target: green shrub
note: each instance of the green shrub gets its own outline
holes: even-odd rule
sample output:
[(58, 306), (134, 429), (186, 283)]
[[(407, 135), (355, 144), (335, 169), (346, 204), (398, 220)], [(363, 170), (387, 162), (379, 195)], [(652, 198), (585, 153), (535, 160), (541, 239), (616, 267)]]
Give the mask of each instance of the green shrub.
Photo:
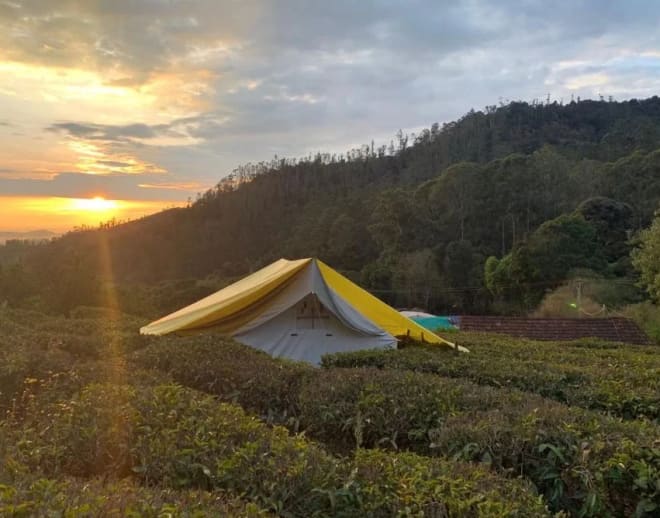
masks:
[(133, 355), (133, 361), (144, 368), (154, 368), (166, 373), (179, 383), (217, 396), (226, 401), (240, 404), (244, 409), (259, 416), (268, 423), (284, 424), (293, 430), (297, 430), (297, 396), (305, 379), (315, 374), (316, 369), (308, 365), (282, 360), (276, 360), (264, 353), (219, 336), (202, 336), (186, 338), (160, 338), (155, 343)]
[(25, 380), (38, 379), (48, 377), (54, 372), (59, 372), (70, 368), (71, 363), (68, 355), (58, 351), (50, 351), (35, 347), (30, 355), (26, 350), (16, 349), (12, 350), (10, 345), (5, 342), (0, 350), (0, 418), (11, 407), (14, 400), (24, 388)]
[(503, 398), (501, 392), (487, 387), (475, 387), (446, 378), (418, 375), (413, 373), (383, 372), (371, 369), (336, 369), (331, 371), (322, 371), (309, 383), (302, 388), (299, 396), (300, 420), (302, 428), (309, 435), (342, 452), (359, 446), (398, 449), (409, 449), (423, 453), (427, 453), (428, 432), (439, 428), (448, 417), (471, 408), (487, 409), (504, 404), (519, 404), (524, 398), (523, 393), (512, 393)]
[[(220, 348), (189, 346), (182, 340), (178, 350), (174, 341), (167, 352), (169, 371), (177, 380), (227, 398), (227, 383), (231, 386), (242, 376), (241, 369), (254, 361), (258, 368), (250, 367), (250, 377), (258, 381), (262, 371), (266, 387), (271, 383), (269, 369), (285, 373), (280, 377), (273, 375), (276, 383), (286, 384), (286, 399), (265, 397), (258, 383), (243, 385), (238, 402), (248, 402), (252, 410), (262, 415), (283, 412), (285, 407), (296, 412), (293, 422), (309, 436), (322, 442), (337, 452), (345, 454), (360, 446), (368, 448), (405, 449), (424, 455), (453, 457), (486, 464), (505, 474), (523, 475), (533, 482), (555, 510), (563, 509), (582, 516), (625, 515), (633, 511), (641, 502), (658, 500), (652, 491), (634, 487), (638, 462), (649, 456), (655, 460), (653, 440), (660, 435), (658, 427), (648, 422), (634, 421), (623, 423), (610, 417), (576, 407), (570, 407), (519, 390), (478, 385), (465, 380), (397, 370), (358, 369), (309, 370), (293, 384), (288, 384), (286, 363), (275, 361), (263, 355), (226, 344), (245, 354), (228, 354)], [(636, 460), (626, 466), (622, 482), (615, 483), (609, 477), (611, 460), (624, 453), (626, 440), (636, 446), (626, 454)], [(163, 352), (162, 346), (153, 346), (149, 354), (153, 359)], [(450, 353), (441, 357), (471, 357)], [(221, 363), (223, 375), (216, 371)], [(205, 382), (210, 379), (218, 380), (211, 384)], [(610, 349), (594, 349), (606, 353)], [(387, 355), (375, 355), (380, 360)], [(585, 465), (584, 454), (590, 460)]]
[(501, 387), (514, 387), (565, 403), (608, 413), (628, 419), (644, 417), (660, 421), (660, 350), (652, 346), (625, 346), (591, 339), (568, 343), (540, 342), (488, 335), (463, 334), (455, 340), (470, 349), (470, 354), (458, 354), (438, 348), (425, 346), (413, 346), (398, 350), (382, 351), (360, 351), (323, 357), (323, 367), (376, 367), (382, 369), (397, 369), (438, 374), (444, 376), (468, 379), (477, 383)]
[(6, 310), (0, 313), (0, 336), (3, 342), (11, 339), (16, 343), (27, 343), (40, 348), (55, 349), (69, 353), (74, 360), (96, 359), (105, 357), (110, 353), (121, 353), (141, 348), (152, 342), (154, 338), (140, 335), (137, 331), (144, 322), (132, 316), (97, 308), (78, 308), (68, 317), (54, 317), (32, 311), (18, 310)]
[[(34, 394), (36, 388), (46, 384), (46, 390), (55, 390), (54, 397), (69, 396), (88, 383), (108, 381), (119, 382), (128, 378), (147, 378), (151, 376), (143, 371), (136, 375), (132, 366), (126, 362), (127, 351), (142, 347), (147, 339), (138, 335), (135, 320), (125, 316), (115, 320), (103, 320), (93, 316), (98, 312), (82, 308), (76, 314), (76, 318), (50, 317), (35, 312), (8, 310), (0, 311), (0, 418), (10, 409), (15, 407), (19, 399), (24, 398), (26, 387), (29, 394)], [(71, 390), (65, 391), (67, 383)]]
[(449, 516), (472, 517), (495, 516), (523, 517), (548, 515), (541, 497), (537, 496), (526, 482), (519, 480), (512, 480), (505, 484), (486, 469), (446, 460), (425, 458), (409, 453), (393, 454), (381, 451), (360, 449), (356, 452), (353, 480), (361, 489), (362, 512), (364, 516), (384, 517), (397, 516)]
[(165, 383), (170, 381), (166, 375), (155, 370), (146, 370), (116, 359), (80, 362), (67, 369), (56, 372), (50, 371), (44, 375), (36, 374), (40, 377), (25, 377), (20, 387), (16, 387), (12, 398), (4, 402), (5, 411), (1, 417), (9, 416), (14, 420), (19, 419), (25, 411), (30, 409), (34, 410), (35, 405), (42, 407), (68, 399), (72, 397), (90, 383), (122, 383), (137, 386), (152, 386)]
[[(250, 499), (278, 512), (286, 510), (300, 516), (329, 505), (325, 496), (311, 491), (316, 487), (332, 484), (338, 475), (336, 461), (301, 438), (290, 438), (283, 428), (269, 429), (255, 419), (247, 416), (238, 408), (219, 403), (212, 398), (174, 385), (145, 388), (106, 384), (87, 386), (80, 395), (70, 400), (35, 408), (14, 426), (19, 435), (9, 456), (20, 463), (51, 476), (91, 477), (104, 474), (117, 477), (134, 476), (148, 484), (159, 483), (176, 488), (230, 489), (246, 495)], [(49, 423), (47, 435), (42, 432), (45, 422)]]
[(414, 516), (425, 510), (447, 509), (450, 516), (542, 516), (546, 514), (540, 499), (523, 482), (503, 479), (472, 466), (420, 457), (362, 453), (355, 459), (337, 460), (300, 436), (292, 437), (281, 427), (270, 428), (238, 408), (176, 385), (138, 388), (105, 384), (88, 386), (72, 400), (42, 406), (36, 400), (30, 412), (14, 422), (0, 426), (0, 448), (5, 466), (17, 466), (15, 477), (36, 470), (49, 477), (132, 477), (150, 486), (155, 484), (182, 490), (193, 488), (228, 491), (269, 510), (288, 516)]
[[(660, 436), (660, 429), (648, 422), (623, 422), (582, 409), (570, 407), (515, 390), (479, 386), (466, 381), (408, 372), (355, 369), (335, 369), (321, 373), (300, 394), (301, 426), (306, 433), (341, 451), (357, 445), (369, 448), (409, 449), (423, 455), (442, 456), (485, 464), (503, 473), (522, 475), (533, 481), (554, 510), (564, 510), (583, 516), (626, 515), (642, 502), (659, 502), (655, 484), (660, 484), (657, 472), (649, 472), (647, 489), (636, 486), (642, 460), (652, 465), (660, 460), (654, 441)], [(622, 468), (618, 483), (608, 478), (613, 460), (625, 453), (632, 460)]]
[(0, 516), (15, 518), (37, 516), (98, 517), (98, 516), (119, 518), (127, 516), (153, 518), (165, 516), (187, 518), (214, 516), (253, 518), (269, 515), (264, 511), (259, 509), (255, 504), (243, 502), (239, 499), (220, 492), (209, 493), (202, 491), (175, 491), (170, 489), (148, 488), (141, 487), (129, 481), (104, 482), (100, 480), (80, 480), (69, 478), (60, 480), (27, 478), (29, 479), (4, 483), (0, 479)]
[(634, 320), (656, 344), (660, 343), (660, 307), (654, 304), (650, 301), (646, 301), (626, 306), (623, 310), (624, 315)]
[[(553, 508), (584, 516), (653, 516), (658, 506), (658, 426), (640, 420), (621, 421), (579, 408), (583, 406), (630, 418), (653, 415), (658, 393), (658, 351), (651, 347), (622, 347), (589, 339), (570, 344), (541, 343), (458, 333), (456, 341), (471, 348), (471, 354), (417, 347), (386, 353), (365, 352), (326, 359), (327, 366), (367, 364), (380, 369), (317, 369), (271, 358), (254, 350), (217, 337), (126, 339), (137, 332), (129, 318), (109, 321), (84, 311), (69, 318), (47, 318), (35, 313), (0, 313), (0, 402), (11, 414), (0, 426), (0, 466), (25, 466), (47, 477), (124, 477), (182, 492), (199, 489), (226, 490), (263, 508), (292, 515), (380, 516), (420, 514), (538, 516), (536, 497), (521, 481), (504, 479), (492, 472), (530, 479)], [(354, 461), (336, 459), (300, 437), (291, 437), (280, 427), (270, 429), (236, 408), (177, 386), (155, 387), (171, 377), (184, 385), (206, 391), (275, 423), (322, 441), (335, 451), (350, 455), (358, 447), (393, 451), (408, 450), (425, 456), (360, 450)], [(543, 397), (571, 403), (572, 409)]]

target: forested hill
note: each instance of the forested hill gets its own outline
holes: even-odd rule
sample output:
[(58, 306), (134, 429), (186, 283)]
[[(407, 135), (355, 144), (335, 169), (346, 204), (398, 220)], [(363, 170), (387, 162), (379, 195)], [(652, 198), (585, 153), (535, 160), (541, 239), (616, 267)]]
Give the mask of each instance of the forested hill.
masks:
[[(206, 277), (229, 278), (247, 273), (277, 258), (317, 256), (356, 279), (394, 304), (423, 306), (453, 312), (491, 310), (493, 302), (515, 298), (520, 309), (534, 306), (544, 291), (559, 284), (576, 268), (587, 269), (598, 277), (632, 279), (627, 238), (649, 224), (660, 199), (660, 97), (622, 102), (592, 101), (540, 104), (515, 103), (470, 112), (456, 122), (433, 126), (417, 135), (398, 134), (388, 146), (367, 145), (342, 155), (320, 154), (297, 160), (283, 159), (242, 166), (187, 208), (171, 210), (130, 223), (97, 230), (73, 232), (45, 246), (35, 247), (15, 269), (36, 279), (59, 309), (93, 301), (99, 290), (84, 287), (106, 279), (123, 284), (156, 283), (165, 280)], [(30, 290), (20, 293), (27, 300)]]

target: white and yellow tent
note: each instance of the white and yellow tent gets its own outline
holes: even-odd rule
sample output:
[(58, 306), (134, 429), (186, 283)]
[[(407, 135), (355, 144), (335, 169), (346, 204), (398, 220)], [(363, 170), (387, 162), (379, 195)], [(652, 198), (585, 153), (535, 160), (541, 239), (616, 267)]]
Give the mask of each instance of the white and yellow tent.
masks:
[(324, 354), (364, 349), (396, 347), (397, 337), (407, 336), (424, 342), (452, 347), (456, 346), (422, 327), (367, 292), (319, 260), (309, 258), (297, 260), (280, 260), (195, 303), (151, 323), (140, 330), (141, 334), (162, 335), (170, 333), (185, 334), (208, 330), (230, 336), (242, 343), (265, 351), (274, 356), (318, 363)]

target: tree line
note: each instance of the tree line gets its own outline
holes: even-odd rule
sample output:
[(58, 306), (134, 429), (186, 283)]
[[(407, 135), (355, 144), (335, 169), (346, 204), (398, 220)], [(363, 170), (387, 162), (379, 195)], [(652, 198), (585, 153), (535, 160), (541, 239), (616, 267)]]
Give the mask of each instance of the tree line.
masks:
[[(183, 209), (172, 209), (137, 221), (72, 232), (47, 244), (0, 247), (0, 298), (16, 305), (38, 304), (56, 311), (65, 311), (80, 304), (102, 303), (109, 285), (141, 287), (189, 279), (215, 279), (206, 285), (209, 290), (281, 257), (319, 257), (396, 306), (420, 306), (437, 312), (523, 312), (532, 309), (546, 293), (576, 271), (601, 278), (637, 280), (630, 258), (631, 238), (650, 224), (660, 196), (660, 98), (622, 102), (592, 101), (541, 104), (517, 102), (470, 112), (455, 122), (433, 126), (413, 136), (399, 132), (389, 145), (377, 147), (372, 143), (343, 154), (318, 154), (294, 160), (275, 157), (272, 161), (241, 166)], [(641, 297), (640, 293), (625, 293), (625, 300)]]

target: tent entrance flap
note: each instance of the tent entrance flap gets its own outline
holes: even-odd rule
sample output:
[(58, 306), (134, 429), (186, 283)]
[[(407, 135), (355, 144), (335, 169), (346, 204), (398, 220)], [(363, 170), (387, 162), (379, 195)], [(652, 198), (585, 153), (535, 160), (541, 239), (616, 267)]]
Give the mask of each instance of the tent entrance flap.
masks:
[(323, 355), (360, 349), (395, 347), (397, 342), (395, 338), (385, 332), (375, 335), (366, 335), (345, 326), (343, 322), (324, 306), (315, 294), (309, 294), (288, 309), (261, 325), (245, 332), (234, 335), (235, 339), (242, 343), (264, 351), (276, 357), (284, 357), (318, 364)]
[(295, 329), (298, 330), (311, 329), (309, 330), (317, 329), (324, 330), (328, 328), (329, 319), (331, 314), (326, 309), (315, 294), (308, 294), (294, 306), (295, 312)]

